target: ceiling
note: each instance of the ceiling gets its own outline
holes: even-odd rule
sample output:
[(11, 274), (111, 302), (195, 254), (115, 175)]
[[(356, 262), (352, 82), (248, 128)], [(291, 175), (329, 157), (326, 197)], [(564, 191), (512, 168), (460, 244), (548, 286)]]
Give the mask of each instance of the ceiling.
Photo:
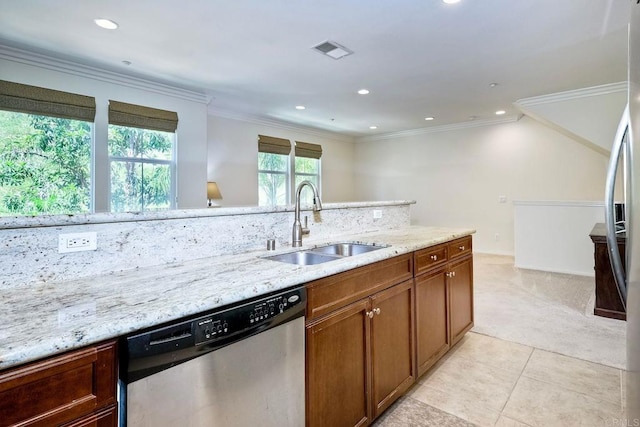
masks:
[[(28, 50), (201, 92), (210, 96), (209, 110), (249, 117), (273, 119), (354, 136), (364, 136), (479, 120), (496, 119), (495, 110), (505, 109), (507, 116), (519, 113), (511, 103), (519, 99), (626, 80), (628, 0), (464, 0), (454, 5), (437, 0), (32, 0), (26, 1), (0, 0), (0, 44)], [(352, 55), (336, 60), (310, 49), (328, 39), (353, 50)], [(100, 29), (92, 20), (106, 17), (120, 24), (117, 30)], [(369, 95), (357, 95), (360, 88), (368, 88)], [(296, 105), (304, 105), (306, 110), (295, 110)]]

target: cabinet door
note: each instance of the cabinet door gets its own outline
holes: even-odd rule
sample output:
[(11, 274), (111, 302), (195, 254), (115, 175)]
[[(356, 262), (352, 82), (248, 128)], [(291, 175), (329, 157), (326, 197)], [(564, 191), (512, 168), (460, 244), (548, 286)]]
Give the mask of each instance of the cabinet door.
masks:
[(450, 341), (448, 319), (448, 299), (446, 269), (442, 268), (431, 273), (420, 276), (415, 280), (416, 298), (416, 318), (417, 356), (418, 376), (422, 375), (447, 352), (450, 346)]
[(104, 344), (73, 351), (5, 371), (0, 373), (0, 426), (40, 426), (47, 427), (75, 420), (103, 407), (116, 403), (116, 342), (109, 342)]
[(318, 321), (310, 323), (306, 328), (307, 379), (306, 420), (308, 427), (343, 426), (358, 426), (367, 425), (370, 421), (370, 411), (367, 400), (370, 385), (369, 352), (369, 320), (366, 313), (369, 303), (368, 298), (354, 303), (325, 317)]
[(472, 256), (458, 262), (450, 264), (448, 268), (450, 321), (451, 345), (459, 341), (466, 332), (473, 327), (473, 277)]
[(373, 414), (375, 418), (399, 397), (415, 382), (413, 315), (413, 281), (409, 280), (374, 295), (371, 299), (371, 341)]

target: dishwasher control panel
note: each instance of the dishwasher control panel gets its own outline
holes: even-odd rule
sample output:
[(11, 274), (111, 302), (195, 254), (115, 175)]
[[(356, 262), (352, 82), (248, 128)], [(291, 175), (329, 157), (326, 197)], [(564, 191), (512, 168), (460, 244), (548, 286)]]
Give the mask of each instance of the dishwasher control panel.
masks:
[(305, 302), (304, 288), (293, 289), (238, 306), (228, 310), (215, 313), (198, 319), (193, 322), (193, 327), (196, 345), (209, 343), (242, 333), (249, 332), (253, 329), (258, 330), (265, 326), (278, 321), (278, 317), (291, 310), (300, 310), (299, 306)]

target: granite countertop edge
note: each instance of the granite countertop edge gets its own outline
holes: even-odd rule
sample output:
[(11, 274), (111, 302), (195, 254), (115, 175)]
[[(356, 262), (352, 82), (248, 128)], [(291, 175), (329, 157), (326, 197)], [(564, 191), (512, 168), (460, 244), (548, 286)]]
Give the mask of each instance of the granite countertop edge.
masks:
[[(3, 290), (0, 305), (4, 319), (0, 327), (0, 370), (106, 340), (116, 338), (171, 321), (196, 315), (237, 302), (291, 287), (386, 259), (473, 234), (474, 229), (408, 226), (403, 228), (347, 235), (320, 240), (305, 240), (301, 248), (286, 247), (275, 251), (264, 250), (207, 258), (56, 283), (37, 284)], [(334, 242), (356, 242), (389, 246), (379, 250), (318, 265), (300, 266), (264, 259), (268, 256), (303, 249), (307, 249)]]

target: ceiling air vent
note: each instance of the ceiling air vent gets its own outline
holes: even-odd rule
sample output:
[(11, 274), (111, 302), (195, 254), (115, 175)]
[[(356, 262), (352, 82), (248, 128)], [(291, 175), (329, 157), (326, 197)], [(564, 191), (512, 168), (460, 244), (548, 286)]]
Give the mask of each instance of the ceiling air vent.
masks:
[(325, 41), (311, 48), (317, 51), (334, 59), (340, 59), (353, 53), (354, 52), (332, 41)]

